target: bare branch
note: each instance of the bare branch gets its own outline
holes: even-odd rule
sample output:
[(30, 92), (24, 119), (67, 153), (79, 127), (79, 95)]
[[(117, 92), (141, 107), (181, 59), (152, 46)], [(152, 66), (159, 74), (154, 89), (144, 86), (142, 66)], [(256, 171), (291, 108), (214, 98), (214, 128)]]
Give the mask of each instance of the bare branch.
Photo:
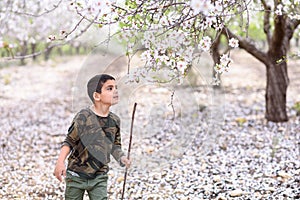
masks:
[[(74, 32), (79, 26), (85, 18), (86, 17), (82, 17), (74, 27), (71, 31), (65, 34), (64, 38), (66, 38)], [(59, 39), (62, 40), (64, 39)]]

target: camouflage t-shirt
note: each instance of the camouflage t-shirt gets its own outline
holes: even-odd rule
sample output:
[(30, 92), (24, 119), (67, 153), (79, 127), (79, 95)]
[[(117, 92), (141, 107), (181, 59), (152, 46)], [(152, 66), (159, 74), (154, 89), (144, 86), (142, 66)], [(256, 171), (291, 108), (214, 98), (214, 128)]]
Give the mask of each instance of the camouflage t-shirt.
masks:
[(125, 166), (120, 162), (120, 159), (124, 154), (121, 148), (120, 121), (119, 117), (112, 112), (106, 117), (97, 116), (93, 111), (88, 108), (80, 111), (74, 118), (70, 127), (69, 127), (67, 136), (62, 145), (68, 145), (71, 149), (71, 153), (68, 159), (68, 170), (75, 172), (82, 177), (93, 178), (99, 174), (107, 173), (109, 169), (108, 164), (110, 161), (110, 153), (121, 166)]

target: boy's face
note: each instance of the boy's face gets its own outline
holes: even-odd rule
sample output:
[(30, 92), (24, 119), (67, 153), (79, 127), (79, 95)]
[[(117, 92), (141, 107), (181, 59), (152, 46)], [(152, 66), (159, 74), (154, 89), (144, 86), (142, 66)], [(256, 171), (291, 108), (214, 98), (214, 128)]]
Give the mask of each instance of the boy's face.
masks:
[(117, 86), (115, 82), (115, 80), (107, 80), (103, 85), (101, 91), (101, 93), (96, 93), (94, 94), (94, 98), (95, 102), (99, 102), (106, 105), (113, 105), (118, 103), (118, 95)]

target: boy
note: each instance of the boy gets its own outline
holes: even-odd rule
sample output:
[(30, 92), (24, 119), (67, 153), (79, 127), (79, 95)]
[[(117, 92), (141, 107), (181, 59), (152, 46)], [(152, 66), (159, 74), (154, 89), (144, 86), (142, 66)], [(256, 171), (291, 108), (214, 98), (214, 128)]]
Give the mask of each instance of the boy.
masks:
[[(118, 95), (117, 88), (114, 77), (104, 74), (94, 76), (89, 80), (87, 86), (88, 94), (93, 103), (91, 107), (81, 110), (74, 118), (70, 127), (69, 127), (67, 136), (63, 143), (55, 168), (54, 174), (59, 181), (62, 181), (62, 176), (66, 177), (66, 181), (65, 200), (75, 199), (79, 200), (83, 199), (85, 189), (88, 193), (90, 200), (98, 200), (107, 199), (107, 173), (109, 169), (108, 164), (110, 161), (110, 154), (123, 166), (130, 167), (131, 161), (127, 159), (121, 148), (120, 121), (119, 117), (110, 111), (110, 107), (118, 102)], [(64, 161), (71, 151), (71, 153), (68, 159), (68, 166), (66, 171)]]

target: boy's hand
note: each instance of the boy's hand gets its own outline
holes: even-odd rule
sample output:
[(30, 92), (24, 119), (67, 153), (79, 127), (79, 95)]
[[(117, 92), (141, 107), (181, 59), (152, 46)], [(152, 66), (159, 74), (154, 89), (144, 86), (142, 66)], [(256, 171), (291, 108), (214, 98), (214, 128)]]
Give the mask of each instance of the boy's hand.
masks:
[(62, 180), (62, 176), (66, 177), (66, 168), (64, 162), (57, 162), (55, 167), (54, 174), (57, 179), (61, 182)]
[(128, 160), (126, 156), (122, 156), (121, 159), (121, 161), (124, 165), (125, 163), (126, 168), (129, 168), (131, 164), (131, 160), (129, 158)]

